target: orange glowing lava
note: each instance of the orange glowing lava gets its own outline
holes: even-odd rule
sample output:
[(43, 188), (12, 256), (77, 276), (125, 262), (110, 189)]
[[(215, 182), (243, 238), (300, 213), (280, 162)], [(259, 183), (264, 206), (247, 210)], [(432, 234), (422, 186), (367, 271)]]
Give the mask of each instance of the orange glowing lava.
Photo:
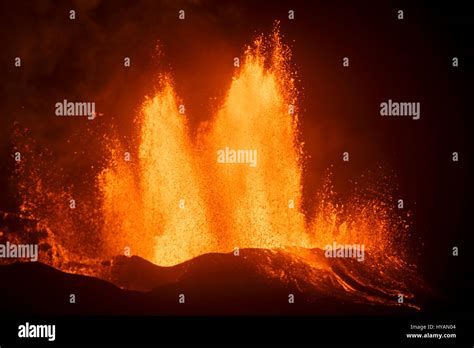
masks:
[[(104, 198), (103, 208), (106, 219), (107, 236), (117, 241), (108, 243), (123, 248), (127, 245), (136, 253), (162, 265), (174, 265), (208, 252), (228, 252), (236, 248), (271, 248), (289, 246), (310, 247), (310, 240), (301, 210), (301, 146), (297, 138), (298, 115), (295, 111), (295, 90), (292, 77), (288, 72), (289, 50), (281, 42), (276, 31), (270, 42), (265, 45), (262, 36), (246, 49), (244, 65), (234, 78), (224, 103), (214, 119), (209, 134), (204, 134), (199, 144), (201, 156), (193, 155), (193, 145), (189, 137), (185, 116), (181, 115), (169, 77), (164, 78), (160, 92), (144, 103), (139, 120), (139, 156), (136, 164), (138, 183), (134, 183), (133, 170), (122, 160), (123, 153), (111, 152), (119, 157), (113, 160), (114, 165), (101, 174), (101, 188)], [(217, 163), (217, 152), (226, 148), (256, 152), (257, 161), (255, 167), (243, 164)]]
[(120, 254), (127, 247), (134, 253), (157, 263), (166, 265), (175, 264), (207, 252), (211, 252), (217, 250), (216, 237), (211, 233), (206, 209), (199, 184), (185, 117), (179, 113), (175, 95), (170, 80), (166, 77), (163, 81), (162, 90), (144, 103), (137, 123), (139, 130), (139, 142), (138, 159), (127, 163), (124, 158), (124, 152), (113, 151), (118, 147), (112, 147), (112, 166), (104, 170), (100, 176), (105, 222), (104, 234), (109, 242), (107, 244), (115, 254)]
[[(303, 207), (303, 145), (300, 139), (295, 75), (290, 63), (291, 53), (276, 29), (269, 37), (259, 36), (245, 51), (241, 67), (236, 71), (224, 100), (212, 116), (209, 125), (201, 128), (196, 137), (191, 136), (186, 115), (180, 112), (180, 101), (174, 90), (171, 76), (163, 74), (157, 85), (155, 94), (145, 100), (134, 122), (135, 136), (126, 144), (110, 130), (104, 138), (106, 161), (92, 179), (79, 188), (68, 186), (65, 173), (48, 164), (47, 154), (34, 154), (34, 143), (19, 143), (18, 150), (26, 155), (17, 169), (20, 195), (22, 199), (21, 216), (37, 224), (27, 230), (28, 234), (41, 230), (46, 237), (42, 261), (69, 272), (95, 275), (108, 279), (98, 269), (98, 260), (110, 259), (117, 255), (138, 255), (160, 266), (176, 265), (206, 253), (226, 253), (245, 248), (269, 249), (268, 253), (285, 253), (288, 264), (279, 269), (261, 267), (266, 276), (282, 279), (303, 279), (329, 293), (335, 287), (321, 278), (321, 270), (330, 274), (344, 291), (355, 294), (359, 285), (370, 286), (389, 297), (402, 292), (409, 298), (409, 289), (399, 280), (409, 267), (403, 256), (403, 248), (399, 245), (410, 224), (395, 211), (395, 203), (390, 194), (390, 178), (383, 179), (385, 184), (369, 191), (383, 194), (370, 195), (356, 189), (351, 199), (340, 201), (329, 180), (315, 198), (316, 207), (310, 216)], [(363, 245), (368, 255), (363, 267), (356, 261), (327, 260), (321, 250), (334, 243)], [(72, 197), (78, 203), (73, 210), (70, 206)]]
[[(127, 162), (124, 158), (125, 150), (115, 141), (109, 141), (111, 160), (109, 165), (99, 176), (103, 212), (105, 219), (103, 232), (106, 243), (112, 254), (123, 253), (124, 248), (130, 248), (131, 253), (144, 257), (159, 265), (174, 265), (208, 252), (229, 252), (237, 248), (282, 248), (287, 247), (322, 248), (335, 241), (346, 244), (364, 244), (366, 249), (373, 253), (382, 253), (389, 247), (394, 231), (398, 226), (388, 207), (378, 200), (365, 200), (358, 196), (345, 207), (333, 204), (330, 192), (321, 192), (316, 216), (309, 222), (301, 208), (302, 194), (302, 163), (303, 147), (298, 138), (298, 117), (294, 79), (290, 65), (291, 51), (281, 41), (279, 33), (276, 29), (270, 38), (259, 37), (246, 49), (244, 63), (234, 77), (224, 102), (212, 120), (211, 126), (195, 140), (190, 138), (185, 115), (181, 114), (170, 76), (163, 77), (156, 95), (146, 100), (136, 123), (138, 148), (137, 157)], [(225, 149), (255, 152), (255, 166), (244, 163), (221, 163), (217, 154)]]

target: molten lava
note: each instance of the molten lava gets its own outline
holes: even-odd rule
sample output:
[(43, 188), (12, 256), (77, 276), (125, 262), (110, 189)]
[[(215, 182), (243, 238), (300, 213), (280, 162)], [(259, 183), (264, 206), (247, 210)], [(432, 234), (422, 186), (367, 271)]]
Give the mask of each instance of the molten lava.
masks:
[(100, 186), (103, 196), (103, 209), (105, 220), (103, 233), (112, 252), (116, 254), (123, 253), (124, 248), (130, 248), (131, 252), (158, 263), (167, 265), (179, 263), (204, 253), (217, 251), (216, 237), (210, 231), (206, 208), (198, 182), (197, 163), (193, 162), (192, 146), (188, 134), (185, 117), (179, 113), (175, 95), (169, 78), (164, 78), (162, 90), (143, 104), (142, 111), (137, 121), (139, 132), (139, 143), (138, 160), (127, 163), (124, 159), (124, 152), (113, 151), (118, 147), (112, 147), (112, 164), (100, 174)]
[[(144, 103), (137, 123), (139, 130), (139, 152), (137, 162), (126, 163), (116, 145), (112, 146), (112, 164), (100, 174), (100, 186), (103, 196), (103, 209), (106, 220), (104, 233), (110, 241), (107, 245), (117, 247), (115, 253), (121, 253), (124, 247), (129, 246), (133, 252), (162, 265), (174, 265), (208, 252), (228, 252), (236, 248), (271, 248), (289, 246), (311, 247), (310, 240), (301, 209), (301, 161), (302, 147), (297, 138), (298, 114), (289, 110), (294, 107), (295, 90), (288, 66), (290, 52), (281, 42), (277, 31), (266, 46), (261, 36), (246, 50), (244, 64), (233, 80), (224, 103), (213, 120), (211, 130), (199, 140), (199, 157), (194, 150), (194, 145), (190, 139), (185, 116), (178, 112), (179, 106), (169, 77), (163, 78), (161, 89), (155, 96)], [(234, 165), (217, 162), (217, 152), (224, 148), (249, 149), (259, 157), (256, 166)]]
[[(176, 265), (206, 253), (227, 253), (239, 248), (277, 249), (309, 267), (304, 274), (292, 275), (318, 285), (322, 280), (312, 270), (319, 269), (330, 270), (329, 262), (304, 249), (322, 249), (334, 243), (363, 245), (370, 256), (367, 266), (384, 279), (383, 285), (372, 285), (388, 296), (409, 290), (396, 279), (407, 268), (399, 244), (410, 225), (394, 211), (390, 188), (382, 187), (382, 195), (369, 196), (357, 190), (351, 199), (340, 203), (329, 181), (317, 196), (317, 206), (313, 216), (308, 215), (302, 205), (303, 145), (300, 139), (295, 76), (290, 64), (291, 53), (276, 29), (269, 38), (259, 37), (246, 50), (242, 66), (236, 72), (224, 101), (211, 120), (210, 125), (195, 138), (190, 135), (186, 116), (180, 112), (180, 105), (170, 76), (162, 75), (155, 95), (146, 99), (135, 121), (136, 137), (131, 141), (136, 150), (129, 149), (113, 134), (106, 135), (107, 162), (96, 178), (93, 190), (99, 193), (98, 202), (80, 205), (74, 213), (63, 208), (71, 189), (51, 189), (63, 178), (33, 171), (21, 170), (22, 214), (39, 221), (49, 236), (48, 241), (54, 248), (53, 266), (72, 271), (63, 265), (67, 261), (81, 261), (115, 256), (128, 251), (162, 266)], [(372, 276), (341, 263), (340, 269), (356, 283), (366, 285), (374, 283)], [(227, 159), (230, 148), (239, 154), (255, 154), (255, 165)], [(83, 237), (85, 220), (91, 230), (97, 229), (92, 248)], [(331, 271), (333, 275), (346, 291), (355, 291), (347, 281)], [(270, 269), (265, 272), (275, 278), (288, 277), (290, 268), (282, 273)], [(219, 151), (227, 151), (226, 162), (219, 158)], [(83, 241), (88, 248), (79, 249), (74, 245)], [(26, 180), (35, 181), (36, 185), (26, 185)]]
[[(206, 187), (212, 187), (215, 196), (211, 198), (216, 214), (213, 225), (223, 229), (226, 237), (231, 243), (227, 248), (236, 247), (271, 248), (289, 246), (309, 247), (309, 236), (305, 229), (304, 216), (301, 211), (302, 187), (301, 183), (302, 169), (301, 159), (302, 145), (298, 140), (298, 114), (293, 112), (296, 94), (293, 79), (289, 72), (289, 51), (282, 43), (276, 32), (267, 45), (260, 36), (246, 51), (243, 66), (234, 78), (224, 103), (214, 119), (207, 141), (210, 156), (209, 160), (213, 175)], [(239, 165), (217, 164), (214, 157), (217, 151), (227, 147), (238, 149), (252, 149), (257, 153), (258, 162), (255, 168)]]
[[(228, 252), (236, 248), (323, 247), (334, 242), (364, 244), (369, 251), (385, 252), (397, 226), (394, 222), (388, 207), (378, 200), (363, 201), (363, 197), (357, 197), (345, 208), (334, 204), (328, 192), (323, 192), (319, 198), (319, 208), (313, 221), (306, 221), (301, 205), (302, 195), (302, 145), (298, 139), (298, 114), (295, 106), (296, 92), (289, 64), (290, 52), (276, 31), (267, 43), (261, 36), (246, 51), (243, 65), (234, 78), (223, 104), (212, 121), (211, 128), (194, 143), (190, 138), (185, 116), (179, 113), (179, 105), (169, 77), (164, 77), (159, 92), (144, 103), (137, 122), (139, 147), (138, 158), (127, 163), (118, 143), (111, 144), (111, 165), (100, 174), (105, 222), (103, 231), (109, 247), (115, 246), (114, 254), (122, 253), (125, 247), (131, 248), (132, 252), (161, 265), (175, 265), (202, 254), (212, 252)], [(255, 166), (240, 164), (220, 163), (216, 155), (220, 150), (229, 148), (255, 152), (258, 162)]]

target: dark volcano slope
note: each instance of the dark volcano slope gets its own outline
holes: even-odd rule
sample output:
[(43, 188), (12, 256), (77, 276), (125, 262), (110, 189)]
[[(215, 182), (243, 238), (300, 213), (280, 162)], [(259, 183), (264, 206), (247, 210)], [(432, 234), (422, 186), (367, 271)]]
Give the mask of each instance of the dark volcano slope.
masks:
[[(354, 267), (363, 267), (354, 260), (325, 260), (321, 255), (321, 251), (308, 251), (317, 267), (283, 252), (255, 249), (244, 249), (238, 258), (232, 254), (206, 254), (172, 267), (160, 267), (138, 257), (117, 257), (111, 262), (106, 277), (107, 281), (87, 276), (69, 274), (40, 263), (18, 263), (0, 266), (0, 306), (2, 314), (33, 315), (229, 315), (306, 315), (357, 314), (380, 315), (400, 314), (417, 312), (416, 306), (407, 303), (399, 305), (396, 297), (397, 289), (393, 289), (393, 295), (383, 279), (361, 284)], [(70, 294), (75, 294), (76, 303), (70, 303)], [(294, 295), (294, 303), (289, 303), (289, 295)], [(420, 295), (416, 294), (413, 299), (420, 301)]]

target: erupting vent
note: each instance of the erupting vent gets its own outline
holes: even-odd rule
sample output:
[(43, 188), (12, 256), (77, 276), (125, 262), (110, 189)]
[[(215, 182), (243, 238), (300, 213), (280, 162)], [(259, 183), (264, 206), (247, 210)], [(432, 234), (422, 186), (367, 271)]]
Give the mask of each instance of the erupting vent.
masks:
[[(315, 199), (317, 207), (304, 207), (302, 184), (304, 153), (299, 128), (295, 74), (290, 64), (291, 53), (276, 30), (268, 37), (260, 36), (245, 50), (245, 57), (234, 77), (224, 100), (209, 122), (200, 127), (196, 136), (192, 136), (169, 75), (163, 74), (158, 84), (156, 94), (146, 99), (134, 122), (135, 135), (126, 145), (112, 130), (103, 137), (107, 155), (101, 169), (93, 174), (94, 185), (80, 189), (67, 184), (65, 173), (51, 170), (52, 166), (41, 165), (47, 161), (47, 150), (34, 157), (33, 144), (19, 142), (17, 146), (24, 153), (30, 153), (18, 168), (19, 188), (23, 199), (22, 214), (38, 223), (35, 229), (44, 231), (49, 248), (39, 259), (61, 269), (72, 272), (94, 274), (93, 270), (80, 269), (77, 265), (92, 260), (101, 260), (122, 254), (127, 250), (160, 266), (176, 265), (206, 253), (227, 253), (239, 248), (277, 249), (313, 267), (329, 268), (306, 249), (327, 249), (328, 245), (359, 245), (370, 257), (363, 265), (385, 280), (382, 288), (393, 295), (395, 287), (405, 289), (397, 278), (402, 277), (408, 266), (401, 244), (410, 226), (396, 210), (396, 203), (391, 195), (391, 178), (385, 177), (383, 186), (370, 190), (355, 190), (352, 197), (341, 201), (328, 180)], [(373, 277), (366, 272), (359, 272), (357, 282), (368, 285)], [(70, 209), (71, 197), (81, 203)], [(355, 275), (355, 271), (346, 269), (347, 274)], [(346, 291), (350, 286), (344, 282)]]

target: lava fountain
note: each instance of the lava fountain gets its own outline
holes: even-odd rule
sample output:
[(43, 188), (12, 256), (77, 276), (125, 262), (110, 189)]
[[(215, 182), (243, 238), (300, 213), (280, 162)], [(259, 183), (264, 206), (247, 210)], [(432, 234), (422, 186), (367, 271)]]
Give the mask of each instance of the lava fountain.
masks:
[[(108, 238), (117, 240), (122, 249), (126, 245), (160, 265), (174, 265), (208, 252), (228, 252), (236, 248), (272, 248), (288, 246), (311, 247), (301, 208), (302, 145), (298, 141), (298, 116), (294, 111), (295, 94), (294, 81), (288, 69), (290, 51), (281, 41), (276, 31), (269, 43), (265, 44), (263, 37), (258, 37), (246, 51), (243, 66), (234, 78), (224, 103), (213, 120), (209, 131), (193, 144), (189, 137), (185, 117), (179, 113), (177, 100), (169, 77), (164, 77), (161, 89), (155, 96), (144, 103), (137, 125), (139, 129), (139, 157), (136, 165), (138, 184), (134, 184), (132, 170), (125, 168), (123, 157), (114, 159), (112, 168), (105, 169), (101, 176), (101, 188), (104, 199), (103, 209), (106, 217), (105, 227), (114, 233)], [(236, 152), (253, 151), (258, 162), (253, 166), (243, 163), (218, 163), (217, 153), (225, 149)], [(151, 259), (150, 254), (152, 244), (155, 248)]]
[[(42, 223), (58, 256), (48, 263), (70, 272), (63, 260), (95, 259), (130, 253), (144, 258), (160, 266), (173, 266), (207, 253), (225, 253), (245, 248), (265, 249), (286, 255), (305, 264), (303, 279), (326, 288), (315, 269), (326, 269), (345, 292), (356, 292), (354, 284), (368, 286), (389, 297), (401, 292), (410, 297), (409, 290), (401, 280), (412, 267), (404, 259), (403, 241), (411, 224), (395, 210), (389, 186), (390, 178), (384, 178), (383, 186), (364, 192), (356, 190), (350, 199), (340, 203), (329, 180), (317, 195), (315, 213), (310, 217), (302, 205), (303, 145), (300, 139), (295, 74), (290, 64), (291, 52), (276, 29), (269, 37), (260, 36), (246, 48), (242, 65), (235, 73), (225, 98), (206, 127), (202, 127), (193, 139), (189, 130), (187, 116), (183, 113), (170, 76), (163, 73), (157, 84), (156, 93), (144, 101), (134, 123), (135, 134), (128, 149), (112, 131), (104, 137), (107, 161), (95, 178), (96, 201), (84, 205), (83, 211), (65, 212), (64, 203), (71, 194), (70, 189), (56, 187), (63, 177), (54, 176), (46, 169), (29, 171), (23, 166), (18, 171), (22, 201), (22, 214)], [(360, 270), (358, 264), (333, 263), (307, 251), (314, 249), (323, 250), (334, 243), (349, 245), (363, 245), (369, 256), (365, 263), (368, 271)], [(89, 231), (94, 231), (94, 247), (78, 249), (72, 246), (85, 240), (80, 238), (84, 232), (84, 221), (90, 221)], [(335, 267), (347, 276), (342, 277), (330, 267)], [(266, 270), (267, 274), (281, 277), (273, 270)], [(35, 185), (24, 184), (33, 180)]]
[(216, 238), (211, 232), (207, 213), (198, 179), (185, 117), (179, 113), (175, 94), (170, 79), (165, 76), (162, 88), (156, 95), (145, 102), (136, 123), (139, 130), (138, 162), (135, 167), (124, 160), (124, 151), (115, 151), (120, 145), (116, 142), (111, 147), (111, 164), (99, 175), (100, 187), (103, 197), (102, 207), (105, 218), (103, 234), (112, 253), (119, 254), (127, 247), (134, 253), (162, 265), (169, 265), (179, 263), (204, 253), (217, 251)]
[(309, 247), (309, 237), (305, 230), (304, 219), (301, 209), (302, 144), (298, 140), (298, 116), (295, 109), (296, 92), (293, 78), (289, 72), (290, 50), (282, 44), (276, 31), (271, 39), (267, 44), (261, 36), (246, 51), (243, 66), (234, 78), (224, 103), (214, 119), (207, 141), (211, 162), (216, 163), (215, 154), (220, 150), (226, 149), (254, 151), (257, 162), (254, 167), (242, 164), (217, 163), (212, 170), (215, 179), (208, 183), (208, 187), (214, 186), (215, 196), (212, 200), (216, 206), (222, 207), (225, 213), (215, 218), (214, 226), (225, 226), (225, 236), (237, 247), (272, 248), (292, 245), (304, 247)]
[[(236, 248), (264, 248), (268, 249), (292, 246), (310, 248), (323, 247), (336, 241), (346, 244), (364, 244), (371, 252), (384, 251), (401, 225), (384, 202), (376, 199), (364, 201), (360, 194), (345, 206), (335, 206), (329, 192), (320, 192), (318, 214), (309, 222), (302, 209), (302, 167), (303, 145), (299, 140), (294, 76), (289, 65), (291, 54), (289, 48), (283, 44), (277, 30), (267, 42), (261, 35), (246, 50), (243, 65), (234, 77), (224, 102), (212, 120), (211, 124), (194, 142), (190, 137), (185, 116), (179, 113), (179, 105), (169, 76), (163, 77), (160, 88), (154, 97), (145, 101), (136, 123), (139, 143), (138, 160), (127, 163), (117, 141), (110, 143), (112, 162), (100, 175), (100, 189), (104, 198), (102, 207), (106, 221), (103, 230), (108, 246), (117, 246), (113, 253), (121, 253), (127, 245), (135, 253), (161, 265), (174, 265), (208, 252), (228, 252)], [(256, 158), (255, 166), (245, 163), (224, 163), (218, 160), (218, 151), (237, 152), (254, 151)]]

